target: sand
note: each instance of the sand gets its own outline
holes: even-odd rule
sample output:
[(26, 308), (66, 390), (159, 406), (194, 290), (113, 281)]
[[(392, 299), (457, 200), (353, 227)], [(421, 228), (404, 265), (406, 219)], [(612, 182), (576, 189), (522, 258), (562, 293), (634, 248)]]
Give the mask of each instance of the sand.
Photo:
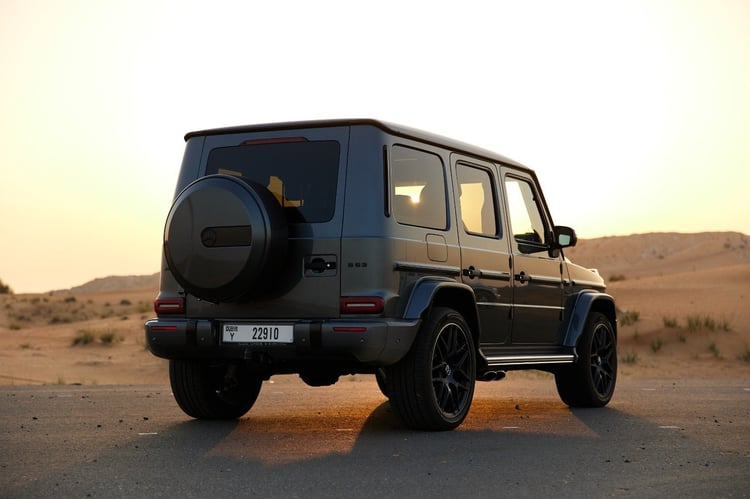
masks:
[[(565, 254), (572, 261), (598, 270), (608, 282), (608, 291), (616, 300), (620, 315), (618, 344), (621, 376), (649, 378), (750, 378), (750, 237), (736, 233), (712, 233), (690, 234), (660, 233), (582, 240)], [(152, 301), (157, 292), (153, 275), (140, 278), (101, 279), (67, 291), (29, 295), (0, 295), (0, 385), (68, 384), (99, 385), (122, 384), (168, 384), (167, 362), (153, 356), (145, 347), (143, 322), (153, 316)]]

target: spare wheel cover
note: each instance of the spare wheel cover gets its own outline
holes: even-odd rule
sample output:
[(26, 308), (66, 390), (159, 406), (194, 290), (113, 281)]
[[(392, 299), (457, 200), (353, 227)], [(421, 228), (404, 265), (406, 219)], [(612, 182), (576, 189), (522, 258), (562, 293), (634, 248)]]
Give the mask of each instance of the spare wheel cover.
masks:
[(287, 240), (287, 228), (282, 208), (271, 193), (260, 184), (226, 175), (210, 175), (194, 181), (177, 196), (167, 218), (164, 235), (164, 250), (168, 265), (177, 281), (188, 292), (199, 298), (216, 303), (239, 300), (255, 294), (262, 290), (269, 275), (282, 264), (286, 254)]

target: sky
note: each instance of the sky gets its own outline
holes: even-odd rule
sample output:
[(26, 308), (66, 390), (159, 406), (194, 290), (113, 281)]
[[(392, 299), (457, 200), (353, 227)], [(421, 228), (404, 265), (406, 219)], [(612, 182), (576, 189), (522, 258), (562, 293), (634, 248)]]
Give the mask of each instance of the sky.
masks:
[(652, 232), (750, 231), (750, 2), (744, 0), (542, 1), (315, 1), (214, 1), (0, 0), (0, 279), (18, 293), (64, 289), (107, 275), (149, 274), (159, 270), (162, 236), (188, 131), (222, 126), (330, 118), (375, 118), (435, 132), (495, 151), (536, 169), (556, 224), (573, 226), (581, 238)]

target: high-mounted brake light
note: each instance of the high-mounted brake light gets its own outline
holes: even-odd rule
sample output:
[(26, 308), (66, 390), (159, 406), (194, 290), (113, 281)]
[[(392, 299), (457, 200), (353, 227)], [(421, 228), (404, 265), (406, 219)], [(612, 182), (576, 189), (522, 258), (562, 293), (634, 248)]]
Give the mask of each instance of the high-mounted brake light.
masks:
[(342, 297), (340, 301), (340, 312), (343, 314), (372, 314), (381, 313), (384, 308), (384, 300), (379, 297)]
[(303, 137), (285, 137), (281, 138), (274, 138), (262, 139), (248, 140), (244, 141), (239, 145), (258, 145), (269, 144), (290, 143), (305, 142), (308, 140)]
[(167, 298), (163, 299), (157, 298), (154, 302), (154, 309), (157, 314), (180, 314), (184, 313), (185, 307), (185, 302), (184, 298)]

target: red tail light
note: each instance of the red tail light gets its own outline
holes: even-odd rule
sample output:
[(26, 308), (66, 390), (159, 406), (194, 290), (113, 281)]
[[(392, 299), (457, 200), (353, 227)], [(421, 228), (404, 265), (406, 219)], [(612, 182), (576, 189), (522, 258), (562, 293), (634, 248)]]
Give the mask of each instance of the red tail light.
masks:
[(152, 332), (176, 332), (177, 330), (177, 326), (152, 326), (151, 329)]
[(384, 300), (379, 297), (342, 297), (340, 301), (340, 312), (343, 314), (375, 314), (383, 312), (384, 306)]
[(185, 310), (185, 302), (184, 298), (157, 298), (154, 302), (154, 309), (157, 314), (182, 314)]

